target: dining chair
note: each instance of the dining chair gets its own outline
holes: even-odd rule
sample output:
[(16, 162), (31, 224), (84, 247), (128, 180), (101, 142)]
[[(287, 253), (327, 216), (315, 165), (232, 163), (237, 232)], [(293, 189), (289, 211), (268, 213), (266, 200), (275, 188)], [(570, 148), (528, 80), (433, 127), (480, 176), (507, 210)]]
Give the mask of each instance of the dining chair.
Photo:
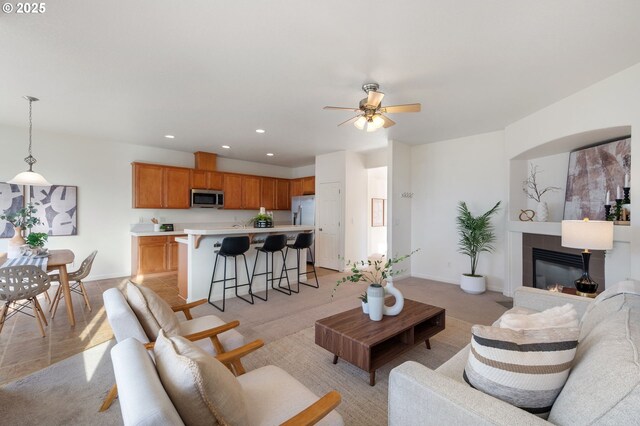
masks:
[[(68, 274), (69, 286), (70, 291), (82, 295), (84, 299), (85, 303), (90, 312), (92, 310), (83, 280), (88, 276), (91, 271), (93, 262), (97, 254), (97, 250), (95, 250), (84, 260), (77, 271), (71, 272)], [(54, 318), (60, 301), (64, 296), (61, 285), (58, 285), (57, 289), (49, 308), (52, 320)], [(50, 281), (60, 283), (60, 278), (59, 274), (50, 274)]]
[[(42, 337), (46, 337), (43, 325), (48, 326), (44, 313), (37, 299), (38, 295), (48, 290), (50, 286), (50, 281), (49, 277), (41, 268), (31, 265), (23, 265), (0, 268), (0, 302), (4, 302), (4, 305), (0, 307), (0, 333), (7, 319), (19, 312), (36, 318)], [(34, 314), (32, 315), (24, 310), (30, 307)]]

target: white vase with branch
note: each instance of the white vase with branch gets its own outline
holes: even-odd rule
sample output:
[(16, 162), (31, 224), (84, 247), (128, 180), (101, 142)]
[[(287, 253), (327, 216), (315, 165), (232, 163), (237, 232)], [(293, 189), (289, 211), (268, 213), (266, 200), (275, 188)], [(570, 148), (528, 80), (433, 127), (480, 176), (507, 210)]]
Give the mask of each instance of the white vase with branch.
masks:
[(539, 170), (537, 165), (531, 164), (529, 174), (527, 178), (523, 183), (523, 191), (527, 196), (529, 198), (537, 202), (537, 205), (535, 217), (537, 222), (546, 222), (549, 217), (549, 210), (547, 202), (542, 200), (542, 196), (547, 193), (562, 190), (559, 187), (551, 186), (540, 188), (537, 182), (537, 177)]

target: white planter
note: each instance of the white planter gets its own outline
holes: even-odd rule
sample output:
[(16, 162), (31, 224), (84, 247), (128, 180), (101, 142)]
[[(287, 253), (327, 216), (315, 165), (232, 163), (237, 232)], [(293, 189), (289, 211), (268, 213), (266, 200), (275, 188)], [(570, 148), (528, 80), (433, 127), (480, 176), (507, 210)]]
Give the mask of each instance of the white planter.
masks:
[(538, 203), (535, 217), (536, 221), (541, 222), (547, 222), (549, 217), (549, 211), (547, 203), (544, 201), (542, 201)]
[(486, 290), (486, 281), (484, 276), (472, 276), (464, 274), (461, 277), (460, 285), (462, 290), (470, 294), (483, 294)]
[(367, 295), (369, 312), (369, 316), (371, 320), (375, 321), (379, 321), (383, 318), (384, 302), (384, 288), (379, 284), (371, 284), (367, 290)]
[(368, 315), (369, 311), (368, 303), (361, 301), (363, 313)]

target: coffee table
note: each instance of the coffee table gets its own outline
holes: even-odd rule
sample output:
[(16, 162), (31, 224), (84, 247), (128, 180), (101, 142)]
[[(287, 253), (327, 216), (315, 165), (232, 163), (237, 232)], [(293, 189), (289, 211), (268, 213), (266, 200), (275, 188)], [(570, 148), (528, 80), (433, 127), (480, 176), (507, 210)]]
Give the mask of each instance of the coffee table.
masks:
[(403, 311), (398, 316), (384, 316), (381, 321), (373, 321), (364, 313), (360, 307), (347, 311), (316, 321), (315, 326), (315, 343), (334, 354), (333, 363), (337, 364), (339, 357), (370, 374), (370, 385), (375, 386), (375, 371), (383, 365), (411, 349), (417, 344), (425, 342), (427, 349), (431, 349), (429, 339), (445, 328), (445, 309), (405, 298)]

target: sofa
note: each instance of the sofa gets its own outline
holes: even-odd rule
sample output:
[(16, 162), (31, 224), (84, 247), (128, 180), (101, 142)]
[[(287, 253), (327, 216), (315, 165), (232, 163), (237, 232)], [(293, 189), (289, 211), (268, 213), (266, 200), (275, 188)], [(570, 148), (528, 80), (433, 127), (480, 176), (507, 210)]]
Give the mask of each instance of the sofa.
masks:
[(469, 356), (470, 344), (435, 371), (415, 362), (406, 362), (391, 371), (389, 379), (388, 417), (389, 425), (426, 425), (430, 424), (481, 425), (534, 425), (538, 424), (575, 425), (599, 424), (614, 425), (640, 424), (640, 357), (638, 351), (640, 344), (640, 282), (624, 281), (609, 288), (593, 299), (525, 287), (520, 288), (515, 292), (513, 312), (536, 312), (570, 303), (574, 305), (581, 321), (577, 350), (568, 379), (552, 407), (548, 421), (477, 390), (468, 385), (462, 377)]

